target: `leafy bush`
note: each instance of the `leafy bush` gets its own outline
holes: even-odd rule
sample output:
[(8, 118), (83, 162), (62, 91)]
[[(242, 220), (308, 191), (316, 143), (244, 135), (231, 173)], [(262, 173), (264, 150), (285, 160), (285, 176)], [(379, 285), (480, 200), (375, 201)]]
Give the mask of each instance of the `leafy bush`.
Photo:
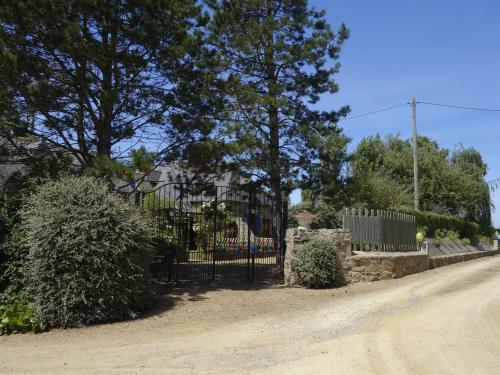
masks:
[(320, 202), (316, 208), (312, 212), (315, 214), (315, 218), (311, 224), (311, 228), (315, 229), (324, 228), (330, 228), (328, 229), (338, 228), (342, 227), (342, 212), (337, 211), (334, 207), (330, 205), (325, 202)]
[(447, 230), (446, 233), (446, 237), (452, 240), (456, 240), (460, 238), (460, 236), (458, 232), (453, 230)]
[(307, 286), (314, 288), (328, 287), (334, 281), (336, 264), (336, 245), (333, 243), (324, 239), (317, 238), (306, 243), (292, 263), (293, 270), (299, 273), (300, 277)]
[(23, 272), (24, 266), (27, 256), (27, 251), (24, 245), (22, 228), (20, 224), (17, 223), (11, 226), (10, 231), (4, 238), (4, 239), (0, 244), (0, 252), (3, 259), (0, 263), (0, 301), (9, 302), (14, 299), (22, 292), (24, 285), (24, 277)]
[(149, 306), (152, 294), (149, 283), (148, 267), (151, 262), (152, 254), (150, 225), (136, 210), (117, 195), (108, 191), (106, 183), (91, 177), (66, 177), (59, 180), (49, 182), (38, 188), (36, 193), (29, 199), (23, 213), (26, 246), (29, 251), (26, 267), (27, 290), (33, 301), (35, 317), (49, 327), (71, 327), (132, 317)]
[(479, 241), (483, 243), (488, 245), (492, 245), (493, 244), (493, 240), (489, 237), (484, 235), (480, 235), (479, 237)]
[(463, 245), (466, 246), (470, 246), (472, 243), (470, 239), (468, 238), (464, 238), (461, 240)]
[(15, 332), (37, 332), (43, 329), (43, 325), (38, 322), (34, 315), (33, 309), (24, 297), (10, 303), (0, 304), (0, 334), (9, 334)]
[(435, 238), (438, 239), (443, 239), (447, 237), (447, 233), (446, 230), (442, 229), (436, 229), (434, 233)]
[(458, 232), (460, 237), (471, 237), (480, 233), (481, 231), (480, 225), (476, 223), (466, 221), (457, 217), (429, 212), (421, 211), (403, 211), (401, 212), (412, 214), (416, 216), (416, 223), (417, 227), (424, 227), (428, 228), (427, 235), (435, 235), (436, 230), (440, 229)]

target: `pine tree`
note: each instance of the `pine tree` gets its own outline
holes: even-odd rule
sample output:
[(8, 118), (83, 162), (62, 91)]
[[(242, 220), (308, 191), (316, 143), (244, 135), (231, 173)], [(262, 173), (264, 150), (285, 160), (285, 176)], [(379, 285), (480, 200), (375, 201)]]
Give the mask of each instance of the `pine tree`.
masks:
[(128, 151), (132, 145), (142, 141), (156, 144), (158, 148), (178, 156), (181, 146), (195, 142), (210, 133), (210, 124), (201, 123), (205, 113), (212, 108), (209, 96), (201, 99), (200, 94), (206, 93), (205, 76), (199, 72), (198, 62), (202, 57), (202, 35), (197, 28), (207, 20), (202, 14), (202, 8), (196, 0), (105, 0), (101, 1), (81, 0), (64, 1), (44, 0), (5, 0), (0, 8), (0, 93), (13, 99), (11, 103), (2, 102), (0, 117), (0, 136), (7, 138), (30, 135), (70, 152), (82, 165), (91, 165), (96, 157), (114, 157), (122, 145)]
[[(269, 186), (274, 197), (277, 209), (281, 212), (289, 180), (307, 176), (307, 171), (313, 163), (317, 162), (324, 138), (336, 130), (335, 123), (350, 110), (344, 106), (338, 111), (319, 111), (312, 108), (319, 100), (322, 93), (337, 93), (338, 87), (332, 76), (339, 71), (340, 64), (329, 64), (338, 59), (341, 46), (348, 35), (348, 29), (343, 24), (335, 34), (325, 19), (325, 13), (309, 7), (307, 0), (208, 0), (207, 4), (213, 12), (213, 19), (210, 25), (210, 43), (219, 54), (221, 71), (224, 81), (226, 110), (221, 121), (226, 140), (233, 145), (232, 159), (242, 172), (256, 181)], [(281, 222), (276, 222), (277, 234), (281, 234)]]

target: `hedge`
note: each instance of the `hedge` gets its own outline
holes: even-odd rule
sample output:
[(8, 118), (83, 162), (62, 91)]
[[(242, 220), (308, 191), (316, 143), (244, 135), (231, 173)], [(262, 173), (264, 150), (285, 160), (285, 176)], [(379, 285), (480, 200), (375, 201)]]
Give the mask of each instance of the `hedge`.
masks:
[(458, 232), (461, 238), (471, 238), (481, 234), (481, 229), (480, 225), (474, 222), (469, 222), (453, 216), (446, 215), (423, 211), (409, 211), (405, 212), (416, 216), (416, 223), (417, 227), (426, 227), (427, 231), (427, 235), (434, 235), (435, 231), (439, 229)]
[(30, 197), (22, 213), (25, 242), (29, 252), (25, 269), (27, 294), (32, 300), (35, 318), (47, 327), (73, 327), (134, 317), (151, 305), (153, 295), (148, 269), (152, 259), (151, 233), (149, 221), (123, 199), (108, 190), (106, 182), (89, 177), (66, 177), (56, 181), (50, 181), (39, 187), (34, 195)]

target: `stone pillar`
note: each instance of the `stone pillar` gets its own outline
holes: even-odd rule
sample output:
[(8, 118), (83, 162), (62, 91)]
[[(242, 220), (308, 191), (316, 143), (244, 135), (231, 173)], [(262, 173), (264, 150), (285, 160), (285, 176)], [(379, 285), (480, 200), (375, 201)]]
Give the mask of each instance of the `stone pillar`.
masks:
[(493, 242), (493, 250), (499, 250), (499, 241), (498, 239), (494, 239)]
[(335, 279), (340, 283), (345, 282), (343, 270), (343, 264), (347, 257), (351, 257), (351, 231), (340, 229), (307, 229), (303, 227), (287, 229), (286, 238), (286, 252), (284, 264), (284, 272), (285, 284), (290, 286), (297, 285), (303, 285), (299, 275), (292, 270), (292, 261), (298, 254), (304, 245), (306, 243), (314, 238), (324, 238), (335, 243), (337, 251), (337, 263)]

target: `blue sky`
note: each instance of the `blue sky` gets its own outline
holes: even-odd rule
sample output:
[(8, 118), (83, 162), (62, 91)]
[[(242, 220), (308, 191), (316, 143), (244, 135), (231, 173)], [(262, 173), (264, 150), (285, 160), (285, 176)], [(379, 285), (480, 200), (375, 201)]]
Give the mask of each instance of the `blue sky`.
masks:
[[(421, 101), (477, 107), (500, 108), (500, 0), (457, 1), (445, 0), (395, 1), (311, 0), (309, 4), (327, 11), (327, 18), (334, 29), (344, 21), (351, 31), (351, 37), (347, 40), (340, 57), (341, 71), (336, 77), (341, 90), (336, 95), (324, 95), (320, 104), (322, 108), (335, 109), (346, 104), (351, 106), (353, 116), (359, 114), (411, 101), (412, 96)], [(459, 143), (479, 149), (489, 167), (488, 179), (500, 178), (500, 153), (496, 151), (500, 145), (500, 112), (482, 112), (443, 108), (419, 105), (417, 109), (417, 124), (419, 133), (433, 138), (443, 147), (454, 149)], [(361, 138), (378, 133), (382, 135), (399, 134), (405, 138), (411, 137), (411, 107), (405, 107), (340, 123), (346, 134), (353, 139), (351, 147), (355, 146)], [(498, 207), (494, 215), (494, 224), (500, 227), (500, 192), (493, 195), (494, 204)], [(294, 194), (291, 201), (297, 201), (298, 197)]]

